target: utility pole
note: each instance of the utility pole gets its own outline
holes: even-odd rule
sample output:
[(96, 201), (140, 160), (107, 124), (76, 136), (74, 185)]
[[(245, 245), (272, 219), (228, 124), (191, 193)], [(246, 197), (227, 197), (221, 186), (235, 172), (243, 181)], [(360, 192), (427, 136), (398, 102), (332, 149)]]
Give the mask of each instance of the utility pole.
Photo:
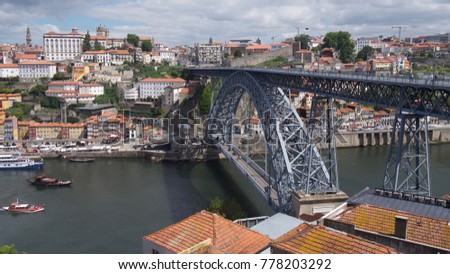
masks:
[(398, 37), (400, 43), (401, 40), (401, 31), (402, 29), (406, 29), (408, 27), (404, 26), (393, 26), (390, 28), (394, 29), (398, 29), (399, 30), (399, 34)]

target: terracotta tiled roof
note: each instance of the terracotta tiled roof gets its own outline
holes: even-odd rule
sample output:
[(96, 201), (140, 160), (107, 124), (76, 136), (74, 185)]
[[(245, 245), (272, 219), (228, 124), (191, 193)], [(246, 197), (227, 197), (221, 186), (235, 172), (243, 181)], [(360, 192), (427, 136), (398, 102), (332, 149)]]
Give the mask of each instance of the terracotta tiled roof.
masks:
[(20, 63), (19, 66), (20, 67), (22, 65), (52, 65), (56, 66), (56, 64), (52, 62), (48, 61), (42, 61), (37, 60), (33, 61), (25, 61)]
[(183, 79), (179, 78), (146, 78), (141, 81), (142, 82), (184, 82), (182, 83), (187, 82)]
[(78, 83), (79, 82), (67, 81), (53, 81), (48, 84), (50, 85), (77, 85)]
[(408, 218), (407, 229), (407, 235), (406, 240), (417, 242), (443, 248), (450, 250), (450, 226), (448, 220), (430, 218), (424, 216), (416, 215), (396, 210), (382, 208), (370, 205), (363, 204), (355, 207), (351, 207), (344, 213), (339, 215), (339, 219), (335, 221), (356, 225), (355, 228), (377, 233), (392, 236), (394, 236), (395, 228), (395, 217), (400, 216)]
[(287, 253), (296, 254), (382, 254), (399, 253), (391, 248), (362, 239), (355, 236), (342, 234), (338, 232), (332, 231), (322, 226), (313, 226), (303, 223), (292, 230), (276, 239), (274, 244), (272, 244), (273, 248), (281, 250)]
[(212, 240), (208, 250), (202, 252), (236, 254), (253, 254), (258, 253), (267, 247), (270, 243), (270, 237), (234, 223), (216, 214), (205, 211), (201, 211), (177, 223), (145, 237), (145, 239), (165, 248), (175, 253), (179, 253), (208, 240)]
[(0, 64), (0, 68), (17, 68), (18, 70), (19, 65), (17, 64)]

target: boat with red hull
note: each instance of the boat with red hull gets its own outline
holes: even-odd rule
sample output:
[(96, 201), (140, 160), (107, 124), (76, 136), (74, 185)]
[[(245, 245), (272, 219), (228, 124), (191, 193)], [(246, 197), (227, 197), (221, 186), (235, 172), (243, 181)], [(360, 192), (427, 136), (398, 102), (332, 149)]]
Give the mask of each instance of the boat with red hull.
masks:
[(7, 211), (13, 213), (34, 213), (42, 211), (45, 209), (44, 205), (32, 205), (24, 203), (19, 203), (18, 198), (17, 201), (12, 203), (8, 206), (4, 207), (2, 207), (2, 210)]
[(33, 179), (28, 179), (27, 181), (36, 186), (44, 186), (48, 187), (57, 186), (67, 186), (71, 185), (72, 182), (69, 180), (66, 181), (60, 180), (56, 178), (51, 178), (41, 175), (42, 176), (38, 176)]

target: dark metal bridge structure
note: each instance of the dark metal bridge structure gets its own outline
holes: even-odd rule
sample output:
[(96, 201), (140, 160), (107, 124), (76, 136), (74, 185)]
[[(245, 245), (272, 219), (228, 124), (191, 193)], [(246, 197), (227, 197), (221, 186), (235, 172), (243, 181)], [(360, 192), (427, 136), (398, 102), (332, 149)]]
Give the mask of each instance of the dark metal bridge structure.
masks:
[[(213, 88), (213, 96), (207, 131), (205, 140), (215, 145), (240, 168), (255, 185), (277, 211), (288, 212), (291, 201), (291, 192), (296, 191), (309, 195), (340, 192), (337, 170), (335, 134), (336, 134), (334, 100), (338, 99), (383, 108), (395, 109), (397, 114), (392, 130), (392, 140), (384, 174), (383, 188), (391, 190), (431, 196), (428, 154), (428, 135), (427, 116), (450, 120), (450, 84), (433, 80), (373, 76), (369, 75), (352, 75), (333, 73), (309, 72), (292, 69), (240, 68), (231, 68), (199, 68), (190, 70), (191, 77), (202, 77), (211, 80)], [(263, 169), (233, 145), (234, 128), (237, 123), (235, 117), (239, 102), (244, 93), (248, 94), (256, 109), (262, 126), (267, 147), (268, 167)], [(312, 105), (310, 119), (304, 122), (292, 106), (289, 96), (293, 90), (315, 94)]]

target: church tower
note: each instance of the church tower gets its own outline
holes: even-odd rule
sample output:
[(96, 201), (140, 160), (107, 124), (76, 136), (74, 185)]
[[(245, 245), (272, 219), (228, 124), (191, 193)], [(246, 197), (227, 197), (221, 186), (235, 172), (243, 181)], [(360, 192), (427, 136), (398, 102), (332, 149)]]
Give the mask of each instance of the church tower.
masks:
[(29, 48), (30, 47), (32, 46), (31, 42), (32, 44), (31, 34), (29, 26), (27, 26), (26, 37), (26, 44)]

